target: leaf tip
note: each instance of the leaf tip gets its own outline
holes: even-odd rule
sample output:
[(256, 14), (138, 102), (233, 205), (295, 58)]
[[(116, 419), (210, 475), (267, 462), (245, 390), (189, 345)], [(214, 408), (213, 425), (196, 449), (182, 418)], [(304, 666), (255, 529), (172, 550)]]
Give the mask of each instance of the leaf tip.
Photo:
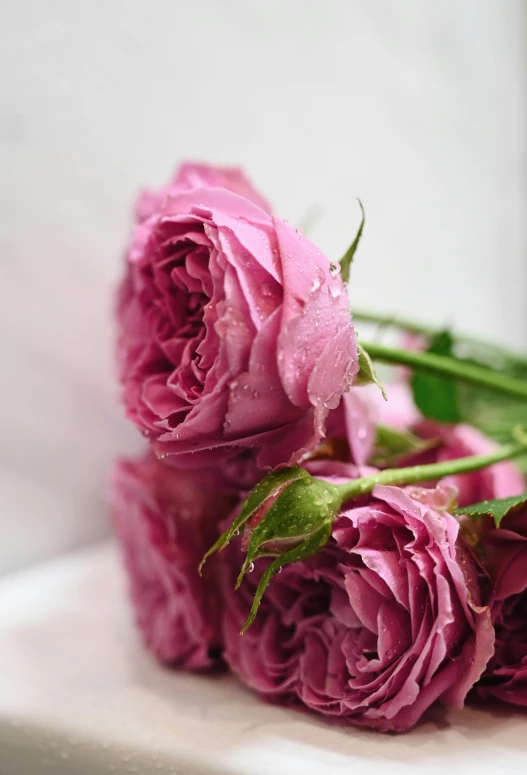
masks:
[(242, 583), (247, 570), (248, 565), (247, 560), (243, 563), (243, 564), (239, 574), (236, 581), (234, 589), (238, 590)]

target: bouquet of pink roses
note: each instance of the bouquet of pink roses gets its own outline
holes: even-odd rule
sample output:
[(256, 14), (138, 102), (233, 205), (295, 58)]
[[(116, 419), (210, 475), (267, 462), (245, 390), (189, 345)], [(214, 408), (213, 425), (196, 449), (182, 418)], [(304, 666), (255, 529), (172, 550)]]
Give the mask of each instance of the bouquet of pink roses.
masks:
[[(122, 548), (137, 620), (147, 645), (161, 662), (197, 671), (227, 665), (246, 685), (277, 702), (303, 705), (322, 714), (342, 717), (357, 725), (400, 731), (410, 728), (434, 702), (461, 708), (469, 694), (480, 701), (490, 697), (527, 707), (527, 498), (524, 474), (527, 449), (527, 360), (494, 346), (382, 316), (355, 312), (353, 318), (406, 331), (404, 349), (357, 341), (346, 286), (365, 220), (341, 263), (331, 262), (300, 232), (276, 216), (240, 170), (185, 163), (167, 187), (140, 196), (117, 302), (119, 372), (126, 414), (147, 438), (147, 449), (141, 459), (118, 461), (112, 477), (113, 518)], [(375, 361), (403, 366), (384, 390), (375, 372)]]

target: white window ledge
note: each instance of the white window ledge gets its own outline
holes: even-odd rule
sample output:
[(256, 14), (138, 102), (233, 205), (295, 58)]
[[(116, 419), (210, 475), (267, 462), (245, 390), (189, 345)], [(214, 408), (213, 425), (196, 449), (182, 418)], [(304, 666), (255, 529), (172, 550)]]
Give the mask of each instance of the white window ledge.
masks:
[(393, 736), (332, 726), (313, 716), (272, 706), (261, 701), (228, 676), (203, 677), (163, 670), (143, 650), (130, 620), (119, 562), (113, 547), (107, 544), (7, 578), (0, 582), (0, 775), (131, 773), (193, 775), (215, 773), (294, 775), (361, 775), (365, 773), (388, 775), (426, 770), (427, 774), (525, 772), (527, 767), (527, 715), (469, 710), (450, 714), (447, 723), (425, 723), (407, 735)]

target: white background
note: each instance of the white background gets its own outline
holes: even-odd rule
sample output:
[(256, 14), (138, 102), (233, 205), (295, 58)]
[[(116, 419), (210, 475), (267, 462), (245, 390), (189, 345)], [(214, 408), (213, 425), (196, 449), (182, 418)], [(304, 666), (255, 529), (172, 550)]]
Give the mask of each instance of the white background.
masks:
[(135, 435), (120, 422), (111, 364), (111, 287), (118, 274), (134, 194), (143, 183), (161, 184), (183, 157), (242, 164), (283, 216), (294, 222), (316, 201), (325, 213), (311, 235), (332, 258), (338, 258), (351, 240), (358, 222), (357, 195), (365, 202), (368, 223), (351, 284), (352, 302), (433, 322), (452, 322), (467, 330), (522, 346), (527, 341), (527, 248), (526, 5), (519, 0), (109, 0), (2, 0), (0, 16), (0, 570), (97, 538), (105, 531), (104, 475), (116, 449), (135, 445)]

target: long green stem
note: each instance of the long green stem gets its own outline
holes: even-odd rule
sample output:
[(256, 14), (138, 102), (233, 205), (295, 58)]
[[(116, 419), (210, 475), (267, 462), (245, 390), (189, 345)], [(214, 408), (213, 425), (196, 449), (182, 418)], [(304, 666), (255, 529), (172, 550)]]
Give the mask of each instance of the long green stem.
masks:
[(361, 346), (366, 350), (373, 360), (408, 366), (415, 370), (452, 378), (483, 387), (491, 391), (527, 400), (527, 382), (500, 373), (487, 368), (463, 361), (448, 357), (426, 352), (403, 350), (372, 342), (360, 342)]
[(352, 310), (353, 322), (359, 321), (378, 325), (382, 327), (399, 329), (410, 333), (429, 337), (434, 335), (437, 331), (432, 327), (394, 315), (379, 314), (368, 310), (358, 310), (354, 307)]
[(376, 485), (404, 485), (435, 480), (446, 476), (474, 471), (517, 456), (527, 451), (527, 441), (523, 439), (517, 443), (504, 446), (489, 454), (472, 456), (433, 464), (419, 465), (403, 468), (387, 469), (371, 476), (347, 482), (336, 486), (344, 502), (352, 498), (371, 492)]
[[(429, 337), (435, 336), (439, 328), (427, 325), (395, 315), (378, 314), (372, 311), (353, 308), (353, 320), (374, 324), (384, 328), (393, 328), (413, 334)], [(486, 342), (476, 337), (455, 333), (455, 340), (461, 344), (474, 348), (483, 348), (487, 351), (491, 351), (508, 360), (523, 366), (527, 365), (527, 357), (511, 351), (499, 344)]]

